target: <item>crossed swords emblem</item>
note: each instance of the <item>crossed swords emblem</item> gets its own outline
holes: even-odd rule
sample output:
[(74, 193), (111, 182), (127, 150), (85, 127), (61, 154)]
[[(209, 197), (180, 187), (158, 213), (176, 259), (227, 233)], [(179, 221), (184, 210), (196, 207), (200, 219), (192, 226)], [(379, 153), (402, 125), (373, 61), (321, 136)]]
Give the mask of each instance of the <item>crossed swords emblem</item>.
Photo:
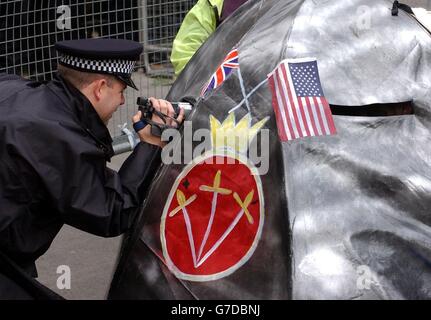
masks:
[(200, 267), (215, 251), (232, 231), (245, 213), (248, 223), (253, 224), (254, 220), (248, 209), (249, 206), (253, 198), (254, 190), (250, 191), (243, 201), (237, 193), (233, 191), (233, 197), (240, 207), (241, 209), (237, 214), (235, 218), (223, 234), (216, 242), (206, 254), (202, 257), (203, 250), (210, 234), (216, 213), (218, 194), (227, 195), (232, 194), (232, 190), (220, 187), (221, 179), (221, 170), (218, 170), (214, 178), (213, 186), (200, 185), (199, 190), (207, 192), (212, 192), (213, 194), (212, 204), (210, 218), (196, 258), (196, 252), (191, 223), (189, 214), (186, 207), (196, 200), (197, 196), (196, 193), (187, 199), (183, 192), (181, 190), (177, 189), (176, 193), (177, 201), (179, 205), (169, 213), (169, 217), (175, 216), (178, 212), (182, 212), (184, 218), (194, 266), (196, 268)]

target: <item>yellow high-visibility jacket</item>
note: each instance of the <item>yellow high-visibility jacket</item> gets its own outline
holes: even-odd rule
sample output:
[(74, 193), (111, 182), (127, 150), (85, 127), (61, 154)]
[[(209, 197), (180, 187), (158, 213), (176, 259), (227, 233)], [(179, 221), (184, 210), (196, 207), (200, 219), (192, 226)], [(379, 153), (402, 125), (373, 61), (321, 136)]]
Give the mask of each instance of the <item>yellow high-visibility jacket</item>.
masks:
[(199, 0), (187, 14), (174, 40), (171, 55), (171, 61), (174, 67), (176, 76), (180, 73), (191, 58), (198, 49), (216, 29), (219, 18), (221, 16), (224, 0)]

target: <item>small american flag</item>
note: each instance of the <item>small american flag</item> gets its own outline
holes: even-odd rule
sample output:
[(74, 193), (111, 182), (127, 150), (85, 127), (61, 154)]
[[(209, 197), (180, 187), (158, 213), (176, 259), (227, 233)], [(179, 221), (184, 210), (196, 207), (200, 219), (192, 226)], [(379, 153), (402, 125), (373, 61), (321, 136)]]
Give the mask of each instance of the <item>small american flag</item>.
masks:
[(239, 68), (238, 55), (238, 50), (235, 48), (230, 51), (216, 71), (211, 77), (207, 84), (204, 87), (201, 92), (201, 96), (214, 89), (218, 87), (228, 76), (233, 70)]
[(267, 76), (272, 93), (273, 107), (275, 112), (279, 136), (281, 141), (287, 141), (302, 137), (336, 134), (336, 131), (329, 105), (324, 96), (320, 81), (316, 59), (308, 58), (303, 59), (298, 59), (284, 60)]

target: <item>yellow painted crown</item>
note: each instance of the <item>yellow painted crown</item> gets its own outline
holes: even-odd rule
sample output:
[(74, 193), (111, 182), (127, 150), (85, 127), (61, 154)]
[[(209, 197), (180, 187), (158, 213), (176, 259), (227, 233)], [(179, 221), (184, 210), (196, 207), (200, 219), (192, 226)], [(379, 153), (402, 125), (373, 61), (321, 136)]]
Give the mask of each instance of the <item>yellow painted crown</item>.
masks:
[(211, 138), (212, 146), (214, 151), (219, 150), (230, 149), (238, 153), (246, 153), (248, 149), (249, 144), (268, 120), (269, 117), (264, 118), (252, 126), (251, 123), (252, 118), (250, 113), (246, 114), (236, 125), (235, 120), (234, 113), (230, 113), (228, 117), (221, 124), (214, 116), (210, 115)]

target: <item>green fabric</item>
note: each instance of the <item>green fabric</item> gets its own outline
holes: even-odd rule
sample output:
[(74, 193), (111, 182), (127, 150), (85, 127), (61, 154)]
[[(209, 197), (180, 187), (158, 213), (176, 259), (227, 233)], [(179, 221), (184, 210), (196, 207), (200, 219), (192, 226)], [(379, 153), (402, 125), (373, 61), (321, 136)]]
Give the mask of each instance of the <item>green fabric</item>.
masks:
[(223, 4), (223, 0), (199, 0), (187, 14), (174, 40), (171, 55), (171, 61), (174, 67), (175, 73), (178, 76), (193, 55), (215, 30), (217, 23), (217, 18), (213, 8), (217, 6), (218, 16), (221, 15)]

